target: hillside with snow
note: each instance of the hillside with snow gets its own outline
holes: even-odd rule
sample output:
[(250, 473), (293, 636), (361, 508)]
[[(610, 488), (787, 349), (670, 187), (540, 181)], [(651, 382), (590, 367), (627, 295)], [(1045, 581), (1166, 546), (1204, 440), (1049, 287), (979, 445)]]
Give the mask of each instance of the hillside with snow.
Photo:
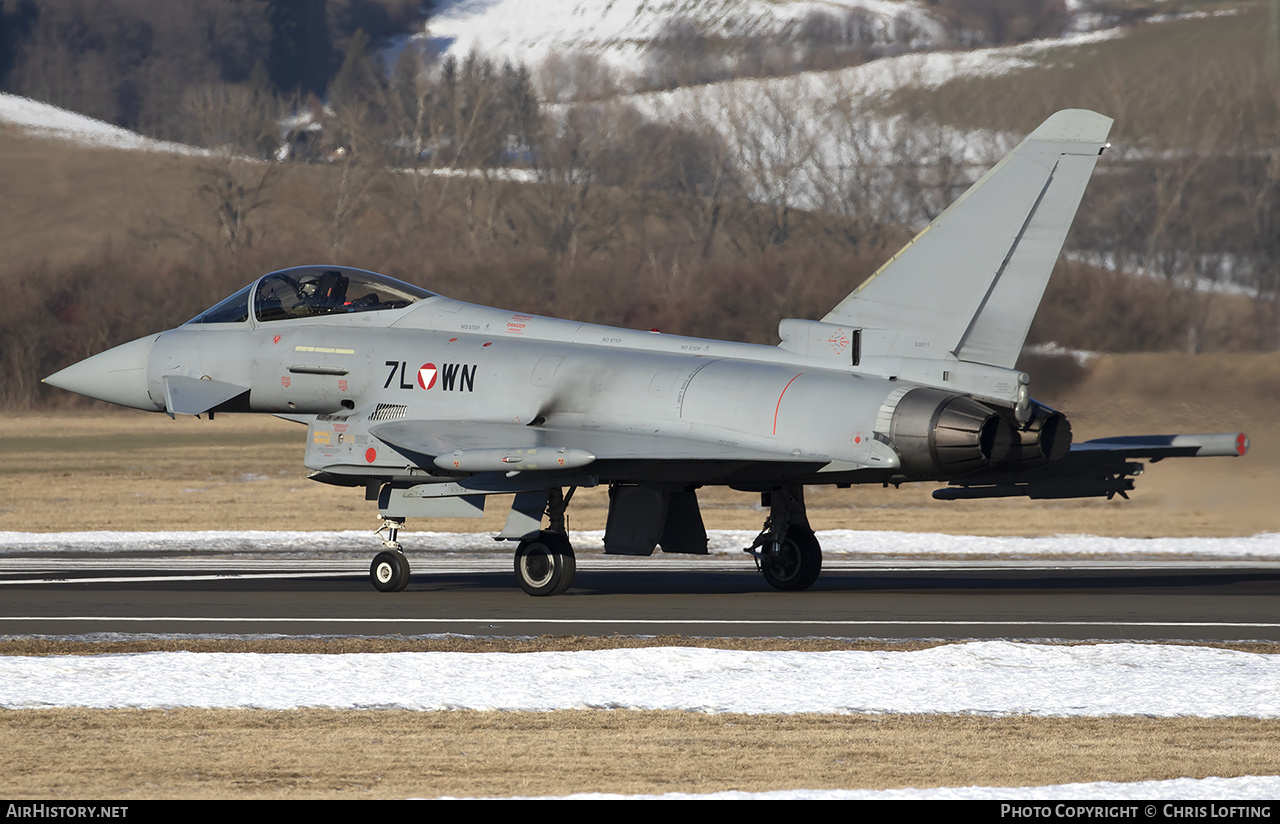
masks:
[(447, 0), (437, 5), (424, 33), (415, 36), (419, 44), (461, 58), (473, 50), (497, 58), (537, 65), (550, 54), (578, 51), (591, 53), (622, 70), (637, 70), (652, 43), (675, 25), (688, 24), (710, 37), (783, 39), (798, 32), (807, 19), (819, 14), (845, 21), (851, 13), (867, 30), (866, 37), (884, 45), (907, 33), (906, 49), (934, 46), (943, 38), (941, 26), (919, 3), (909, 0), (624, 0)]
[(134, 151), (157, 151), (188, 155), (208, 155), (209, 151), (179, 143), (157, 140), (85, 115), (42, 102), (10, 94), (0, 93), (0, 130), (10, 131), (40, 139), (65, 141), (87, 148), (110, 148)]

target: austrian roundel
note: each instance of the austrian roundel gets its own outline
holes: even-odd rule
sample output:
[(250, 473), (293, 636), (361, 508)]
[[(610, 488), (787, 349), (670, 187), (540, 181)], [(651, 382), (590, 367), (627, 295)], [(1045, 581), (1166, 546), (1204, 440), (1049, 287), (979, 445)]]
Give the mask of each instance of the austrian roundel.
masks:
[(438, 372), (437, 367), (432, 363), (427, 363), (420, 367), (418, 371), (417, 381), (420, 387), (426, 390), (431, 389), (436, 383)]

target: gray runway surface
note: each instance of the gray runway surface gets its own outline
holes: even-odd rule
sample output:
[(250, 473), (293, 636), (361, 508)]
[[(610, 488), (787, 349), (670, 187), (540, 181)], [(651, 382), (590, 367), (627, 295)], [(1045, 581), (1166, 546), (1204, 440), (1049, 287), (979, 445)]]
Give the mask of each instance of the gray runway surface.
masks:
[(412, 559), (414, 576), (405, 592), (377, 593), (368, 582), (367, 561), (7, 558), (0, 561), (0, 635), (76, 636), (89, 634), (366, 635), (660, 635), (778, 637), (1232, 641), (1280, 641), (1280, 563), (1113, 561), (910, 562), (830, 560), (817, 586), (805, 593), (771, 591), (747, 559), (581, 557), (574, 587), (564, 597), (530, 598), (515, 586), (507, 554)]

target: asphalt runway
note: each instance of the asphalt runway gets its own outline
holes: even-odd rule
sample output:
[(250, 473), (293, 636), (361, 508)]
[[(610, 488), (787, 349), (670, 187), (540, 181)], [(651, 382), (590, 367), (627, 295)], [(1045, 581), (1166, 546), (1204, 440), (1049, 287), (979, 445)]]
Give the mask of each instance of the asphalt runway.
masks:
[(507, 554), (411, 559), (414, 574), (406, 591), (380, 594), (371, 587), (365, 560), (243, 560), (147, 558), (0, 558), (0, 636), (80, 636), (93, 634), (358, 635), (367, 636), (452, 634), (482, 636), (590, 635), (656, 635), (910, 639), (1020, 639), (1180, 641), (1280, 641), (1280, 562), (972, 561), (899, 562), (827, 559), (821, 580), (807, 593), (782, 593), (768, 587), (748, 559), (580, 557), (575, 585), (563, 597), (531, 598), (517, 588)]

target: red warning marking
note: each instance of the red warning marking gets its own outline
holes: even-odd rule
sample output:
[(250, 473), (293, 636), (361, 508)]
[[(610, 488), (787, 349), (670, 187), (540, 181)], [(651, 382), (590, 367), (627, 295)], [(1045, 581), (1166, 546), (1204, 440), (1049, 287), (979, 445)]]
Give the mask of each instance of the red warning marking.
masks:
[(274, 345), (278, 344), (281, 339), (281, 336), (277, 334), (273, 336), (273, 345)]
[(857, 445), (861, 443), (862, 437), (861, 433), (856, 433), (853, 439), (854, 444)]
[(1240, 433), (1236, 440), (1236, 448), (1237, 454), (1242, 456), (1247, 453), (1249, 446), (1249, 441), (1247, 437), (1244, 433)]
[(487, 342), (483, 344), (482, 347), (487, 347), (491, 345), (491, 342)]
[(454, 338), (450, 338), (448, 342), (453, 343), (451, 342), (455, 342), (459, 339), (455, 337)]
[(338, 385), (339, 391), (344, 393), (348, 391), (348, 381), (344, 380), (339, 380)]
[(291, 378), (287, 376), (282, 376), (280, 380), (282, 387), (287, 388), (291, 387)]
[(365, 455), (365, 459), (367, 463), (372, 463), (376, 460), (377, 454), (376, 449), (371, 447), (367, 449)]
[(799, 373), (789, 381), (780, 394), (775, 409), (775, 413), (773, 421), (773, 434), (776, 435), (777, 421), (779, 411), (782, 398), (793, 382), (803, 373)]
[(437, 381), (438, 371), (436, 367), (433, 363), (426, 363), (418, 371), (417, 379), (419, 386), (425, 390), (431, 389)]

